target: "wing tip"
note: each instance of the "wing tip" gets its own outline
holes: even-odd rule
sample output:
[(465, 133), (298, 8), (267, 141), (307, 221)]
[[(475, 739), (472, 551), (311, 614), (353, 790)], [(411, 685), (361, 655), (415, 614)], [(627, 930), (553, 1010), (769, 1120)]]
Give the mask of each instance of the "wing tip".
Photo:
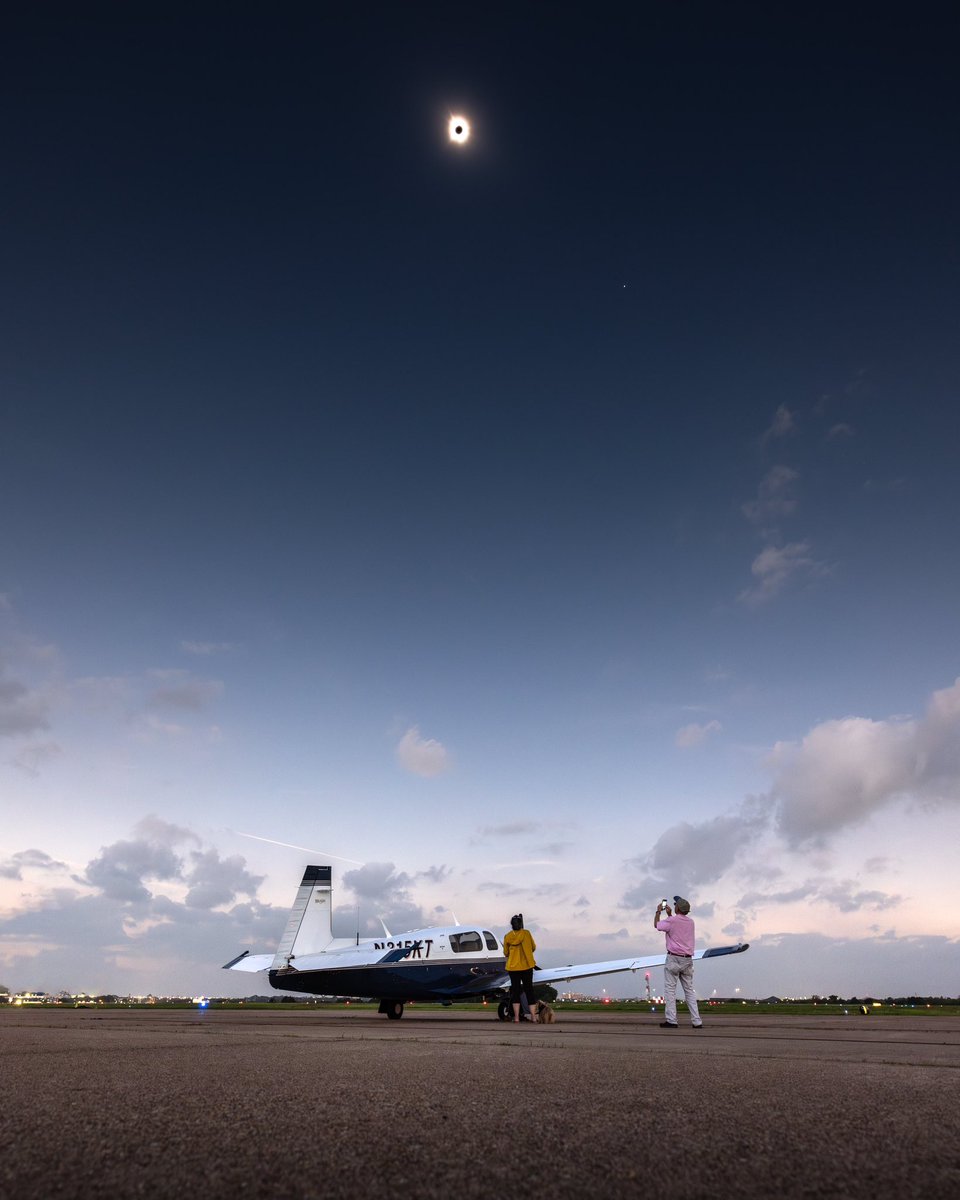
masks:
[(749, 949), (749, 943), (739, 943), (733, 946), (709, 948), (703, 951), (702, 957), (707, 958), (711, 957), (742, 953)]

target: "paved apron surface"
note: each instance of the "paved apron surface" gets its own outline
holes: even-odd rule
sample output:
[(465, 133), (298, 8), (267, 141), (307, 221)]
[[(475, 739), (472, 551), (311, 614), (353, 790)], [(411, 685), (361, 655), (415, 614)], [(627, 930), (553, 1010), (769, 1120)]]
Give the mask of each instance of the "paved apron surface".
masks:
[(566, 1014), (554, 1026), (507, 1026), (486, 1013), (419, 1011), (414, 1005), (399, 1022), (365, 1012), (0, 1010), (0, 1069), (4, 1109), (0, 1127), (0, 1193), (21, 1200), (44, 1197), (148, 1196), (351, 1197), (394, 1195), (452, 1200), (484, 1196), (635, 1197), (945, 1197), (960, 1196), (960, 1018), (922, 1016), (822, 1018), (747, 1016), (709, 1018), (703, 1031), (658, 1029), (658, 1016)]

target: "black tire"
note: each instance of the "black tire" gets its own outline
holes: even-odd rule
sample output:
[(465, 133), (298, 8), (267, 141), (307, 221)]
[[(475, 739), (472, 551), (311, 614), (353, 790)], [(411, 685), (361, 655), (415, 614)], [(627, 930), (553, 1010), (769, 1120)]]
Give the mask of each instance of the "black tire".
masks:
[(504, 999), (499, 1002), (497, 1012), (499, 1020), (505, 1022), (512, 1021), (513, 1017), (512, 1005), (510, 999)]
[(398, 1020), (403, 1016), (404, 1008), (404, 1003), (401, 1001), (389, 1001), (386, 1007), (386, 1014), (389, 1019)]

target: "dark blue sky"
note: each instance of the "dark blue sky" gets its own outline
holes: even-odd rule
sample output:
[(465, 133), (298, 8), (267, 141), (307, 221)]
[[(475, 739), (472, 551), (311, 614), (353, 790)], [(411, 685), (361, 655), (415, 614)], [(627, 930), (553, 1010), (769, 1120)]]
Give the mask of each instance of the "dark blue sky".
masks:
[[(803, 791), (785, 766), (770, 785), (769, 751), (851, 713), (890, 734), (958, 676), (957, 450), (960, 84), (956, 9), (664, 3), (617, 7), (372, 5), (361, 8), (89, 5), (79, 14), (42, 5), (6, 23), (0, 37), (0, 255), (0, 592), (8, 709), (0, 708), (12, 796), (69, 809), (77, 754), (86, 806), (103, 814), (99, 845), (148, 811), (185, 824), (206, 796), (212, 828), (253, 822), (268, 789), (335, 797), (316, 840), (359, 859), (351, 821), (465, 805), (507, 819), (526, 798), (550, 794), (567, 816), (594, 807), (598, 842), (638, 856), (609, 913), (680, 801), (691, 829), (771, 786), (787, 837), (806, 827), (781, 794)], [(295, 804), (268, 834), (300, 845), (308, 837)], [(454, 110), (471, 118), (471, 143), (452, 148), (444, 132)], [(223, 742), (184, 757), (191, 717)], [(140, 764), (134, 796), (109, 772), (128, 753)], [(748, 884), (719, 872), (718, 909)]]

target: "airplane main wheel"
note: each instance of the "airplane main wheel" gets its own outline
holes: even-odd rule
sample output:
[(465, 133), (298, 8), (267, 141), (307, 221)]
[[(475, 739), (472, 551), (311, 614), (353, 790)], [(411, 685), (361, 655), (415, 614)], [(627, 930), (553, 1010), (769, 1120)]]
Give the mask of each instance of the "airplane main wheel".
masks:
[(504, 1021), (511, 1021), (513, 1016), (511, 1002), (507, 999), (499, 1001), (497, 1012), (499, 1020)]
[(401, 1001), (389, 1001), (386, 1006), (386, 1014), (389, 1019), (399, 1020), (402, 1016), (404, 1011), (404, 1003)]

